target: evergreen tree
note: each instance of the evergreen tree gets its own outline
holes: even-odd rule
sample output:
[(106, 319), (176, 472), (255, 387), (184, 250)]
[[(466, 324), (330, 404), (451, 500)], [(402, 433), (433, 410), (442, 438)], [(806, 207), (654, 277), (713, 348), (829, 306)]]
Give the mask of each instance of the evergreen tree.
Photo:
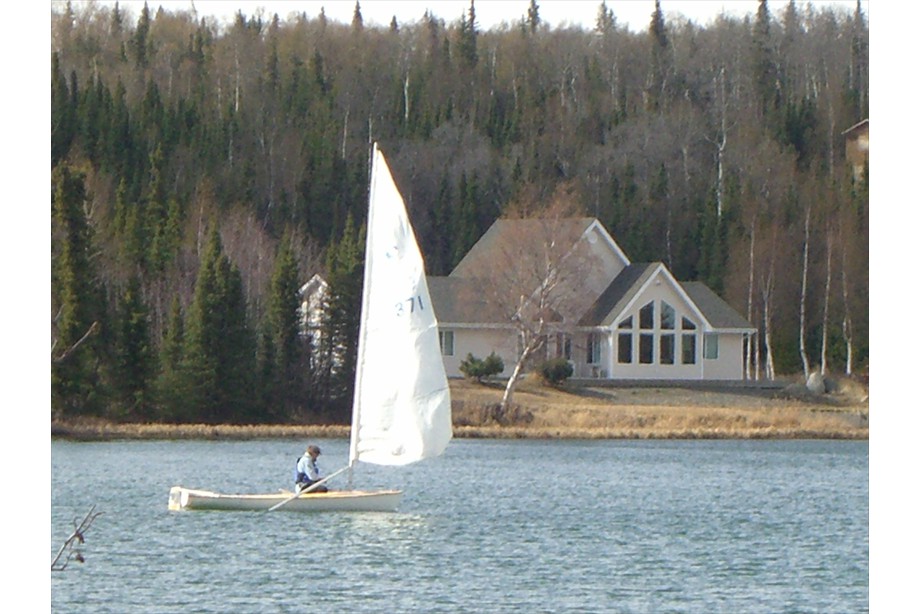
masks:
[(322, 330), (322, 354), (325, 359), (324, 363), (329, 370), (329, 397), (330, 419), (346, 422), (349, 418), (353, 392), (363, 283), (364, 263), (363, 255), (365, 231), (356, 229), (352, 218), (349, 214), (341, 238), (329, 246), (327, 254), (327, 264), (329, 291), (326, 308), (324, 312)]
[(753, 29), (754, 59), (754, 77), (759, 109), (765, 119), (771, 123), (775, 122), (776, 112), (780, 105), (780, 92), (776, 86), (778, 79), (771, 32), (771, 17), (766, 0), (759, 0), (758, 8)]
[(181, 397), (184, 383), (182, 377), (184, 334), (184, 324), (182, 311), (178, 296), (174, 296), (171, 307), (167, 328), (160, 348), (159, 361), (160, 370), (156, 383), (156, 397), (159, 407), (158, 418), (171, 422), (182, 422), (192, 420), (192, 415), (183, 415), (184, 401)]
[(150, 32), (151, 24), (150, 14), (147, 2), (145, 2), (136, 26), (131, 46), (135, 62), (135, 66), (141, 71), (147, 67), (149, 62), (149, 44), (148, 36)]
[(71, 94), (60, 64), (60, 58), (58, 52), (53, 52), (52, 58), (51, 107), (51, 163), (53, 168), (59, 161), (65, 157), (74, 138), (75, 110), (72, 106)]
[(655, 0), (655, 7), (649, 27), (649, 33), (652, 43), (652, 50), (651, 73), (649, 92), (650, 110), (657, 111), (661, 109), (664, 102), (668, 76), (670, 69), (670, 52), (665, 20), (660, 4), (660, 0)]
[(539, 13), (539, 7), (536, 0), (530, 0), (530, 2), (527, 13), (527, 25), (531, 34), (534, 34), (538, 31), (541, 21)]
[(275, 417), (290, 418), (303, 403), (304, 364), (300, 314), (301, 301), (298, 266), (293, 253), (290, 236), (286, 234), (280, 245), (271, 282), (271, 292), (268, 313), (268, 325), (269, 337), (266, 341), (273, 355), (277, 389), (269, 392), (269, 396), (275, 405), (267, 409)]
[(478, 62), (477, 40), (478, 36), (478, 31), (475, 13), (474, 0), (471, 0), (469, 9), (461, 18), (459, 32), (459, 36), (458, 49), (464, 65), (468, 68), (474, 68)]
[(113, 409), (112, 415), (122, 418), (127, 417), (147, 421), (153, 418), (151, 393), (156, 372), (156, 356), (150, 335), (148, 310), (143, 299), (139, 277), (135, 275), (130, 280), (119, 301), (116, 319), (117, 324), (113, 370), (113, 385), (115, 389), (117, 407)]
[(52, 409), (63, 415), (100, 413), (103, 406), (104, 391), (102, 387), (101, 371), (103, 354), (98, 332), (104, 323), (104, 305), (92, 262), (92, 231), (87, 221), (84, 209), (86, 194), (84, 185), (85, 175), (62, 162), (52, 173), (53, 238), (52, 263), (52, 304), (54, 316), (55, 336), (52, 348)]
[(364, 24), (359, 1), (356, 1), (353, 13), (351, 25), (354, 32), (361, 32), (364, 28)]
[(254, 386), (255, 360), (255, 342), (246, 320), (245, 300), (240, 274), (223, 253), (219, 232), (215, 228), (211, 234), (207, 250), (201, 265), (187, 322), (182, 361), (181, 405), (177, 414), (182, 419), (200, 419), (208, 423), (245, 422), (255, 419), (256, 393)]
[(468, 180), (465, 171), (461, 176), (458, 188), (459, 196), (459, 202), (456, 208), (454, 218), (454, 245), (453, 260), (451, 268), (457, 264), (475, 243), (481, 235), (479, 225), (476, 198), (476, 187), (475, 180)]
[(605, 0), (603, 0), (599, 6), (596, 20), (595, 31), (600, 34), (605, 35), (612, 33), (616, 27), (616, 19), (612, 10), (607, 7)]

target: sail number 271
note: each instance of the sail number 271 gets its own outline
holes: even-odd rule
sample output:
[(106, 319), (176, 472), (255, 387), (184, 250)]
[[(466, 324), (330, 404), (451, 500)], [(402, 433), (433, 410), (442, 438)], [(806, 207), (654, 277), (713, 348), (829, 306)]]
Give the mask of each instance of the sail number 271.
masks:
[(417, 310), (422, 312), (425, 308), (425, 306), (421, 296), (417, 295), (396, 303), (396, 316), (400, 317), (407, 313), (409, 314), (413, 313)]

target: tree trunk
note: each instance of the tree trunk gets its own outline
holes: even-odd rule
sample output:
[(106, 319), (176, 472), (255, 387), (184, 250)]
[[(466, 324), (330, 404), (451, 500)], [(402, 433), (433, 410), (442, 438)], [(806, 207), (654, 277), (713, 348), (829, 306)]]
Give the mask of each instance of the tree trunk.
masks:
[(762, 295), (763, 296), (764, 322), (764, 343), (766, 355), (765, 360), (765, 377), (771, 381), (775, 379), (775, 371), (772, 347), (772, 338), (770, 304), (771, 296), (769, 291), (765, 290)]
[(828, 323), (831, 281), (832, 253), (832, 235), (828, 229), (827, 240), (827, 265), (822, 324), (821, 376), (827, 375), (827, 355), (828, 333)]
[[(753, 304), (754, 268), (754, 259), (756, 236), (756, 215), (751, 223), (751, 236), (749, 254), (748, 296), (747, 299), (747, 321), (751, 322), (752, 318)], [(745, 376), (747, 380), (751, 380), (751, 369), (753, 354), (751, 339), (749, 338), (745, 348)]]
[(810, 238), (810, 205), (806, 208), (805, 227), (805, 237), (803, 253), (802, 279), (799, 312), (800, 319), (799, 326), (799, 348), (805, 379), (808, 379), (810, 372), (810, 367), (806, 350), (805, 333), (806, 300), (809, 246)]
[(510, 409), (516, 387), (521, 375), (523, 371), (523, 367), (533, 348), (529, 346), (533, 344), (525, 345), (520, 357), (517, 362), (507, 383), (500, 405), (500, 412), (502, 416)]
[(772, 239), (770, 264), (767, 277), (763, 282), (761, 288), (761, 293), (763, 308), (764, 343), (765, 351), (765, 362), (764, 369), (766, 378), (771, 381), (775, 379), (775, 370), (772, 347), (771, 305), (775, 274), (775, 259), (776, 249), (777, 227), (774, 225)]
[(853, 359), (853, 343), (851, 318), (849, 308), (847, 280), (846, 249), (845, 244), (842, 249), (841, 283), (842, 287), (843, 309), (842, 333), (846, 343), (846, 375), (852, 375)]
[(724, 156), (727, 143), (727, 106), (725, 90), (725, 68), (722, 66), (719, 75), (720, 97), (720, 138), (717, 144), (717, 187), (716, 191), (717, 211), (717, 218), (721, 220), (723, 208), (724, 194)]

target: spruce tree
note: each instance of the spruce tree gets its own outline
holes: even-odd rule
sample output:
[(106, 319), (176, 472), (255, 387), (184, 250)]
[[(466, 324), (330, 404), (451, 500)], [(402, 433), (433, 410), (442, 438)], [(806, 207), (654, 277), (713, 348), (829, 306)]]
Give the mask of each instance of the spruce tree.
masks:
[(667, 34), (665, 18), (660, 5), (660, 0), (655, 0), (655, 7), (649, 27), (652, 48), (651, 75), (649, 90), (650, 111), (659, 111), (664, 106), (668, 75), (670, 69), (670, 44)]
[(474, 1), (471, 0), (469, 9), (461, 18), (460, 24), (458, 48), (460, 56), (464, 64), (468, 68), (474, 68), (478, 62), (477, 40), (478, 36), (478, 32), (475, 13)]
[(156, 383), (156, 398), (158, 406), (158, 418), (170, 422), (181, 422), (190, 420), (191, 416), (182, 415), (185, 407), (181, 398), (184, 382), (182, 378), (184, 335), (184, 324), (182, 310), (178, 296), (173, 297), (167, 329), (161, 344), (159, 358), (160, 371)]
[(149, 316), (147, 307), (144, 302), (139, 276), (134, 275), (119, 300), (116, 318), (117, 326), (115, 338), (115, 351), (113, 369), (113, 386), (116, 392), (116, 405), (110, 413), (119, 418), (132, 418), (146, 421), (153, 418), (151, 393), (156, 372), (156, 356), (150, 335)]
[(363, 284), (364, 260), (363, 256), (365, 231), (356, 229), (353, 219), (349, 214), (341, 238), (330, 245), (327, 254), (327, 264), (329, 291), (327, 305), (324, 312), (322, 330), (322, 352), (329, 375), (329, 405), (331, 412), (329, 418), (343, 422), (348, 420), (352, 400)]
[(52, 259), (52, 299), (54, 334), (51, 356), (52, 360), (52, 410), (63, 415), (97, 413), (101, 411), (104, 393), (100, 376), (102, 348), (98, 338), (104, 319), (104, 305), (101, 292), (92, 263), (92, 231), (83, 208), (86, 195), (84, 184), (85, 175), (62, 163), (52, 173), (53, 242)]
[(290, 235), (285, 235), (280, 245), (271, 282), (268, 312), (268, 319), (269, 343), (274, 355), (274, 372), (276, 376), (276, 390), (269, 392), (268, 397), (273, 400), (273, 406), (267, 408), (269, 414), (279, 418), (291, 417), (302, 403), (304, 375), (303, 340), (300, 333), (301, 323), (299, 313), (301, 304), (298, 266), (292, 250)]
[(58, 52), (53, 52), (52, 58), (51, 107), (51, 163), (53, 167), (64, 158), (69, 150), (74, 137), (75, 111), (71, 103), (71, 97), (67, 81), (63, 73)]
[(223, 253), (219, 232), (215, 228), (211, 233), (206, 253), (201, 265), (187, 322), (186, 335), (181, 364), (182, 375), (180, 416), (185, 419), (195, 418), (210, 423), (237, 422), (250, 422), (256, 419), (255, 360), (255, 340), (248, 324), (241, 277), (239, 271)]

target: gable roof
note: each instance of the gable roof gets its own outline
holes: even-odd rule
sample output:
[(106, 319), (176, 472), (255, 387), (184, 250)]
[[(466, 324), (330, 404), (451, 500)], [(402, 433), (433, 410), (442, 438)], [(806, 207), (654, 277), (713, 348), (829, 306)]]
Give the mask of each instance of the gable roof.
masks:
[(681, 285), (686, 293), (697, 306), (714, 329), (725, 329), (749, 331), (754, 332), (754, 327), (732, 307), (702, 282), (682, 282)]
[(505, 245), (514, 243), (513, 238), (527, 236), (538, 237), (543, 233), (547, 223), (553, 224), (554, 239), (561, 245), (574, 246), (593, 226), (598, 228), (612, 249), (625, 263), (629, 262), (624, 253), (595, 218), (591, 217), (549, 219), (543, 218), (511, 219), (500, 219), (495, 221), (486, 232), (473, 246), (451, 272), (449, 277), (477, 277), (490, 270), (501, 257), (501, 251)]
[(477, 281), (461, 278), (434, 276), (427, 276), (429, 293), (439, 324), (462, 325), (511, 325), (510, 317), (502, 312), (495, 304), (485, 300), (484, 295)]
[(659, 263), (633, 263), (625, 268), (608, 286), (578, 322), (578, 326), (604, 326), (611, 325), (614, 318), (622, 312), (635, 295), (658, 268)]
[(651, 263), (635, 263), (627, 267), (616, 277), (579, 321), (578, 326), (591, 327), (612, 326), (654, 275), (661, 271), (674, 283), (675, 288), (679, 293), (683, 293), (707, 324), (714, 330), (748, 331), (753, 332), (753, 327), (732, 307), (702, 282), (676, 282), (661, 261)]

